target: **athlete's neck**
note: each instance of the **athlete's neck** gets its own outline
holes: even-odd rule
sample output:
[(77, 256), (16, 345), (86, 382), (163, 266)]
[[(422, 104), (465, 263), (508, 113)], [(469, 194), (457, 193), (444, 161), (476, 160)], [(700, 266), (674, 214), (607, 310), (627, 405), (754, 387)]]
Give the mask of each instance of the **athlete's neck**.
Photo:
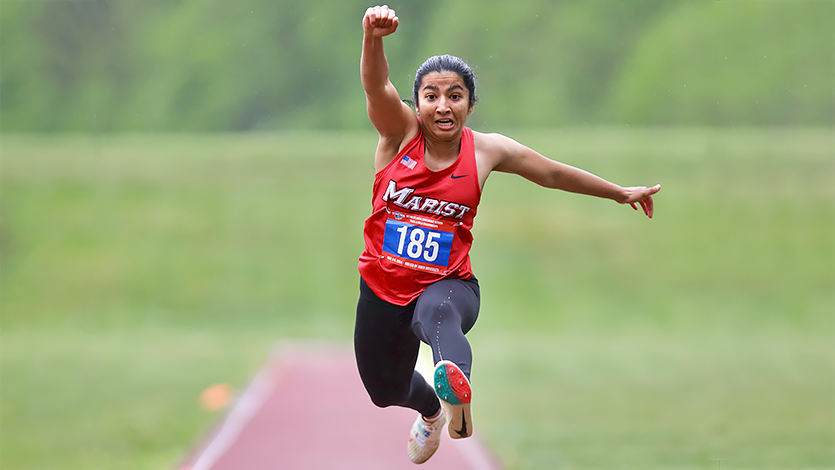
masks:
[(436, 171), (442, 170), (453, 164), (457, 159), (460, 153), (461, 143), (461, 135), (454, 140), (450, 141), (435, 141), (425, 137), (424, 159), (426, 164), (431, 170)]

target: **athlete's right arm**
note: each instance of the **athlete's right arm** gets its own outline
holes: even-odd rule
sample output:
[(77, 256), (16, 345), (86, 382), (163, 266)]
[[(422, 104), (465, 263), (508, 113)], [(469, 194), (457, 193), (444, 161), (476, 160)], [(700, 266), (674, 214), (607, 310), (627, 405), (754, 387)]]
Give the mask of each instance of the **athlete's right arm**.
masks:
[(386, 6), (377, 6), (367, 9), (363, 19), (363, 44), (360, 68), (362, 84), (365, 91), (369, 119), (380, 135), (380, 139), (375, 157), (375, 167), (378, 172), (394, 159), (407, 138), (416, 135), (419, 126), (416, 116), (409, 106), (401, 101), (397, 91), (389, 78), (389, 68), (383, 45), (383, 37), (395, 32), (400, 22), (394, 11)]

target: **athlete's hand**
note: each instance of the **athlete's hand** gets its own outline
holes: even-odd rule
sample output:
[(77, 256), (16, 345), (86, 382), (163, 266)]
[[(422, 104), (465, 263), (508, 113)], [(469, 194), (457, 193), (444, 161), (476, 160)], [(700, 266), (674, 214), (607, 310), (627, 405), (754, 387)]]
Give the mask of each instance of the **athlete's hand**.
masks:
[(662, 188), (660, 184), (650, 188), (644, 187), (633, 187), (623, 188), (625, 195), (624, 199), (618, 201), (624, 204), (630, 204), (633, 209), (638, 210), (637, 204), (640, 204), (644, 212), (649, 218), (653, 217), (654, 208), (652, 195), (656, 193)]
[(366, 37), (379, 38), (386, 36), (395, 32), (399, 24), (399, 20), (394, 10), (385, 5), (368, 8), (363, 19), (363, 30)]

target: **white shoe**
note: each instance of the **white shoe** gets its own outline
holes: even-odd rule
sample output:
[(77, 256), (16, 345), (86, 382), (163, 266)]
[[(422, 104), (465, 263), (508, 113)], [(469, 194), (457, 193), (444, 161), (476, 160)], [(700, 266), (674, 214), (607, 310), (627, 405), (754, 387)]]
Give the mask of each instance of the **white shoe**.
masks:
[(436, 365), (434, 376), (435, 391), (439, 398), (444, 412), (449, 418), (449, 435), (454, 439), (466, 438), (472, 435), (473, 431), (470, 402), (471, 402), (472, 394), (469, 380), (457, 365), (450, 361), (443, 360)]
[(442, 409), (439, 416), (434, 421), (428, 421), (424, 419), (422, 415), (418, 416), (411, 429), (407, 447), (408, 456), (413, 463), (419, 464), (428, 460), (436, 451), (440, 443), (441, 431), (446, 422), (446, 417)]

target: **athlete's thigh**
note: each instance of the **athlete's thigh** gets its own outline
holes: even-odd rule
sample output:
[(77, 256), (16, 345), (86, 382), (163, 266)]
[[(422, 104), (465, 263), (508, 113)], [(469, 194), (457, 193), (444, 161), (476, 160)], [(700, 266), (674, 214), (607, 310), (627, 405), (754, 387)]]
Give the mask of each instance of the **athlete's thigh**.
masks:
[(385, 386), (397, 385), (410, 382), (418, 354), (419, 341), (411, 330), (411, 319), (415, 304), (407, 306), (399, 306), (386, 302), (375, 295), (363, 281), (358, 303), (354, 337), (355, 353), (360, 373), (364, 381), (370, 381)]
[(413, 320), (413, 330), (416, 323), (432, 323), (446, 319), (438, 319), (438, 316), (451, 316), (460, 326), (463, 333), (467, 333), (476, 322), (480, 306), (480, 290), (477, 280), (473, 278), (469, 280), (453, 279), (445, 279), (432, 284), (424, 291), (418, 299)]

